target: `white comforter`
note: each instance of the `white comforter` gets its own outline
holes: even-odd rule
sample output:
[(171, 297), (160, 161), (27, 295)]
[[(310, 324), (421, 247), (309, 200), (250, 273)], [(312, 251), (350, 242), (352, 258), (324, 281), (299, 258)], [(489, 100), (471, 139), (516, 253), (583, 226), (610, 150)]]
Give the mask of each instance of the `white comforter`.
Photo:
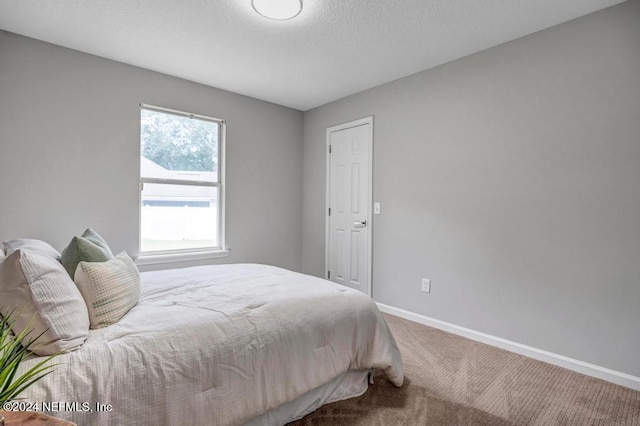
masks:
[[(115, 325), (92, 331), (86, 343), (77, 351), (59, 356), (54, 372), (21, 395), (26, 401), (37, 403), (56, 401), (60, 403), (51, 414), (75, 421), (80, 425), (107, 424), (119, 425), (162, 424), (216, 425), (241, 424), (328, 382), (349, 369), (379, 368), (397, 386), (402, 386), (403, 372), (399, 350), (373, 300), (359, 292), (321, 279), (270, 266), (244, 264), (200, 267), (143, 273), (141, 301)], [(97, 403), (108, 405), (103, 412), (97, 412)], [(24, 363), (25, 369), (34, 363), (37, 359)]]

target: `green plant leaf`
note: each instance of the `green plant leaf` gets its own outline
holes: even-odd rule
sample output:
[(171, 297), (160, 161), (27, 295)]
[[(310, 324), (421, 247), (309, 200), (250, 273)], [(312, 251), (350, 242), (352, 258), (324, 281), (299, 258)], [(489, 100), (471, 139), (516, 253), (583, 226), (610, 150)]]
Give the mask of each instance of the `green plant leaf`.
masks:
[(47, 375), (51, 373), (53, 368), (59, 364), (50, 364), (50, 361), (59, 354), (54, 354), (39, 362), (27, 370), (18, 375), (19, 368), (21, 364), (27, 357), (31, 353), (29, 349), (36, 340), (42, 336), (44, 332), (34, 337), (29, 337), (32, 333), (31, 325), (32, 321), (29, 321), (26, 328), (16, 336), (12, 337), (11, 329), (15, 323), (14, 316), (16, 312), (12, 311), (7, 315), (3, 316), (0, 321), (0, 404), (14, 399), (25, 390), (38, 381)]

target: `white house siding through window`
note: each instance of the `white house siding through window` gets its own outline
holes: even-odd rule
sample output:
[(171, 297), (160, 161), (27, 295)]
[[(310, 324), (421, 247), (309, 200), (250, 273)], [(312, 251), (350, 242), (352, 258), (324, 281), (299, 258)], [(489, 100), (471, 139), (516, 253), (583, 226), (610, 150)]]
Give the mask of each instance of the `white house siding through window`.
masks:
[[(218, 239), (218, 229), (217, 188), (206, 186), (191, 186), (149, 183), (145, 183), (142, 194), (141, 231), (143, 238), (143, 250), (148, 247), (154, 251), (176, 247), (175, 243), (164, 245), (160, 242), (164, 241), (181, 242), (179, 247), (190, 248), (206, 245), (216, 246)], [(155, 176), (170, 179), (185, 180), (189, 179), (200, 180), (208, 180), (215, 179), (217, 174), (212, 172), (192, 172), (172, 171), (166, 169), (143, 156), (141, 160), (143, 176)]]

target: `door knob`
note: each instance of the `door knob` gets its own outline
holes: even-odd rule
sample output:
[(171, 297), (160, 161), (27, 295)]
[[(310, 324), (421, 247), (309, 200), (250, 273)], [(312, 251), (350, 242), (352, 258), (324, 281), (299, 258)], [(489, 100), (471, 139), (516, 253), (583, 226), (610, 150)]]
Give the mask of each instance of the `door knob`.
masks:
[(361, 221), (354, 221), (353, 224), (356, 227), (366, 227), (367, 223), (367, 221), (365, 220)]

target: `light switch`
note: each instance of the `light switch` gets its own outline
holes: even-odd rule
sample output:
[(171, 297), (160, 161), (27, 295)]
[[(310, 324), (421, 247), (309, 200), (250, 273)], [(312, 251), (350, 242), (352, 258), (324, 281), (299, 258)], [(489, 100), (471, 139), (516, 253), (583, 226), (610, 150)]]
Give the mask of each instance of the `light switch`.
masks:
[(380, 202), (375, 202), (374, 205), (374, 214), (377, 215), (381, 214), (381, 206)]

